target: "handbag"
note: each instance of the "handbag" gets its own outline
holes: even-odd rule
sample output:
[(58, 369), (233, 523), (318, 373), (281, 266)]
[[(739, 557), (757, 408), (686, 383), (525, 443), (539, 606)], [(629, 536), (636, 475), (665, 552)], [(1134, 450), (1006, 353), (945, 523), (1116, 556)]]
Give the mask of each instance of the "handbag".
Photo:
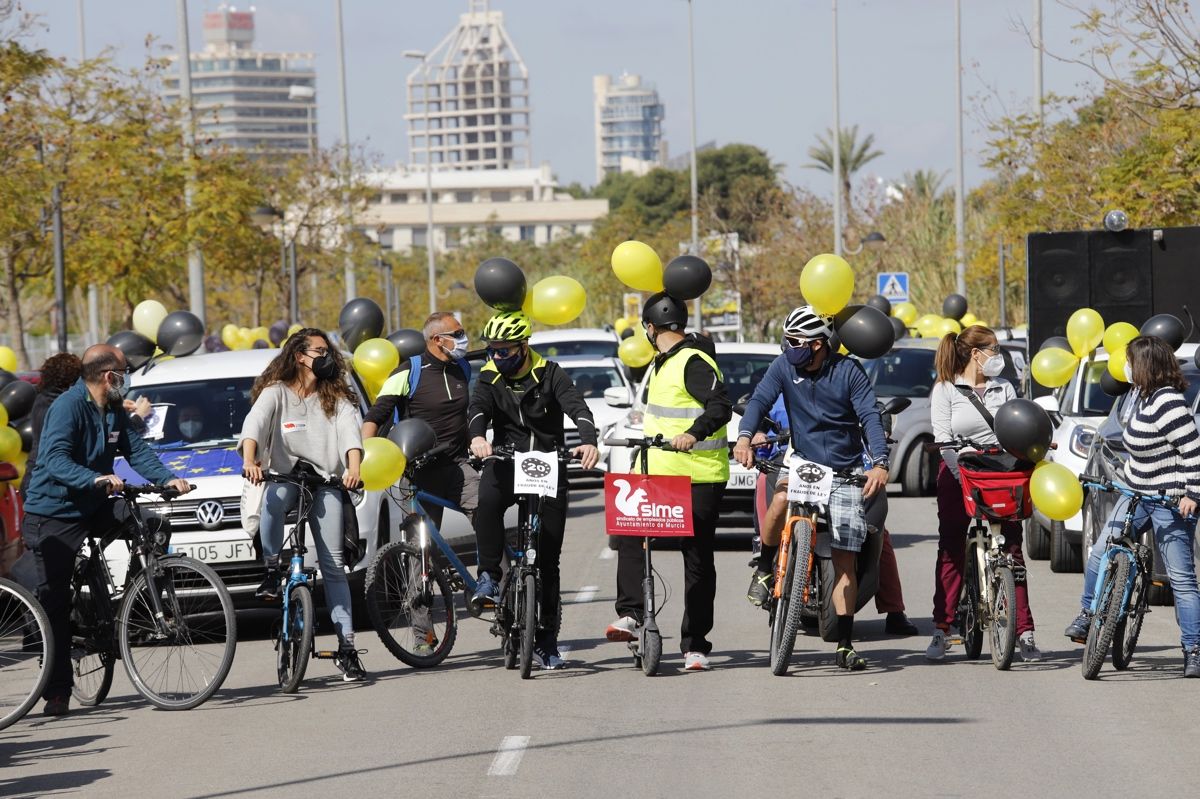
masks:
[[(262, 507), (266, 485), (265, 481), (257, 485), (244, 478), (240, 499), (239, 512), (243, 530), (252, 537), (257, 536), (260, 524)], [(281, 420), (281, 403), (277, 401), (276, 412), (273, 416), (272, 424), (268, 426), (265, 440), (260, 442), (256, 454), (264, 470), (270, 468), (269, 459), (275, 431)]]

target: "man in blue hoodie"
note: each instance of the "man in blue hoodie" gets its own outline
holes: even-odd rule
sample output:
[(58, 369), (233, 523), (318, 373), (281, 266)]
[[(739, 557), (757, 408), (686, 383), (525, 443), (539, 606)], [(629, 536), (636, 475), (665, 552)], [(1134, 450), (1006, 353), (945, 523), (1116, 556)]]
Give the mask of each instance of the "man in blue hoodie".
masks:
[[(783, 353), (774, 361), (747, 404), (733, 456), (741, 465), (752, 468), (754, 456), (750, 440), (778, 397), (782, 394), (788, 415), (792, 446), (799, 458), (835, 470), (865, 471), (866, 483), (860, 494), (847, 488), (835, 490), (828, 502), (832, 562), (836, 576), (831, 598), (838, 621), (837, 665), (854, 672), (866, 668), (866, 661), (854, 651), (852, 642), (853, 618), (857, 601), (857, 556), (868, 534), (864, 503), (885, 494), (888, 475), (888, 443), (870, 381), (859, 362), (835, 353), (830, 346), (831, 318), (816, 314), (809, 305), (792, 310), (784, 324)], [(767, 542), (765, 528), (761, 563), (773, 563), (775, 554)], [(786, 492), (778, 487), (773, 505), (786, 507)]]
[(169, 472), (139, 435), (130, 435), (130, 421), (121, 403), (127, 368), (124, 354), (110, 345), (95, 345), (83, 353), (81, 378), (55, 400), (47, 411), (39, 442), (39, 456), (30, 479), (25, 501), (22, 534), (27, 551), (13, 568), (20, 581), (36, 593), (47, 614), (53, 634), (55, 655), (44, 694), (46, 715), (66, 715), (73, 680), (70, 653), (70, 582), (76, 555), (89, 533), (101, 537), (125, 522), (129, 514), (123, 500), (109, 498), (124, 486), (113, 470), (114, 459), (122, 454), (135, 471), (161, 485), (170, 485), (185, 494), (189, 485)]

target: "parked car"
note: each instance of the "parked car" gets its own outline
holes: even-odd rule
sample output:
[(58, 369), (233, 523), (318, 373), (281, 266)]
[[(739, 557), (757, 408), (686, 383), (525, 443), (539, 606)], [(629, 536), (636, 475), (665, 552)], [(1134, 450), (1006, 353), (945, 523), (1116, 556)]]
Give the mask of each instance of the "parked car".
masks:
[(20, 529), (22, 510), (21, 498), (18, 491), (19, 475), (15, 465), (0, 460), (0, 577), (8, 578), (13, 564), (23, 551)]
[(569, 328), (563, 329), (545, 330), (534, 332), (530, 339), (530, 346), (545, 357), (552, 360), (558, 360), (565, 357), (577, 356), (600, 357), (616, 357), (620, 341), (616, 333), (611, 330), (591, 328)]
[[(717, 342), (715, 360), (723, 375), (728, 395), (733, 402), (748, 398), (780, 351), (778, 344), (748, 344)], [(721, 513), (723, 527), (753, 528), (754, 492), (758, 473), (731, 462), (729, 479), (722, 504)], [(605, 401), (611, 406), (624, 409), (625, 416), (607, 431), (607, 438), (621, 439), (642, 437), (643, 433), (643, 412), (648, 385), (648, 372), (639, 383), (631, 404), (629, 398), (612, 388), (605, 395)], [(633, 451), (626, 447), (609, 447), (607, 467), (610, 472), (629, 473), (635, 471), (632, 462)], [(730, 442), (735, 442), (740, 418), (736, 412), (727, 426)]]
[[(1098, 427), (1091, 441), (1085, 466), (1085, 473), (1110, 479), (1117, 482), (1125, 482), (1124, 467), (1128, 454), (1123, 443), (1123, 430), (1132, 395), (1128, 393), (1116, 399), (1109, 414)], [(1119, 498), (1111, 492), (1087, 492), (1081, 513), (1082, 519), (1081, 555), (1085, 558), (1088, 550), (1099, 537)], [(1150, 604), (1171, 605), (1171, 587), (1151, 533), (1148, 529), (1143, 535), (1143, 542), (1154, 551), (1153, 585), (1149, 594)], [(1181, 358), (1181, 367), (1188, 384), (1185, 397), (1195, 419), (1200, 422), (1200, 372), (1189, 359), (1185, 362)], [(1195, 544), (1200, 552), (1200, 541)]]
[[(279, 351), (267, 349), (196, 355), (162, 362), (130, 375), (130, 399), (147, 398), (156, 408), (146, 437), (161, 461), (176, 474), (197, 486), (196, 490), (170, 503), (149, 502), (147, 507), (171, 521), (170, 551), (185, 553), (212, 566), (240, 605), (254, 606), (253, 592), (263, 576), (258, 539), (244, 529), (240, 515), (242, 459), (236, 448), (245, 416), (249, 413), (251, 385)], [(385, 491), (362, 492), (357, 514), (363, 557), (349, 567), (352, 585), (362, 581), (363, 571), (378, 547), (390, 541), (401, 517), (398, 504)], [(117, 585), (122, 585), (129, 554), (124, 542), (117, 541), (106, 552)], [(141, 482), (123, 459), (117, 462), (117, 475)], [(200, 420), (203, 428), (185, 435), (179, 419)], [(316, 566), (316, 548), (310, 538), (307, 564)], [(365, 392), (356, 384), (361, 406)]]
[[(597, 426), (598, 446), (601, 464), (607, 463), (607, 444), (603, 441), (607, 431), (625, 417), (634, 391), (623, 366), (616, 357), (604, 357), (571, 356), (561, 357), (557, 361), (580, 392), (592, 413)], [(573, 483), (589, 480), (602, 479), (603, 472), (599, 470), (585, 471), (576, 463), (571, 463), (568, 472), (568, 480)], [(565, 445), (570, 449), (577, 446), (582, 442), (573, 420), (566, 416), (564, 420)], [(612, 406), (605, 400), (610, 391), (624, 400), (624, 408)]]

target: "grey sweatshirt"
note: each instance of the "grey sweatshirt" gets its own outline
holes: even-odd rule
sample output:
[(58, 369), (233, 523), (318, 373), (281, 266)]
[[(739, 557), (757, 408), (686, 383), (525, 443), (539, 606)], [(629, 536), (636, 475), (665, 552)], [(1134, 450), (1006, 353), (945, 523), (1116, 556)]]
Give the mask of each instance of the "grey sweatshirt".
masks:
[(242, 440), (254, 440), (258, 447), (258, 457), (264, 467), (280, 473), (289, 473), (301, 459), (311, 464), (324, 476), (339, 476), (345, 471), (348, 451), (363, 448), (361, 436), (361, 416), (353, 404), (343, 398), (338, 401), (334, 418), (327, 417), (322, 409), (319, 395), (315, 394), (303, 399), (282, 384), (274, 384), (263, 390), (243, 423)]

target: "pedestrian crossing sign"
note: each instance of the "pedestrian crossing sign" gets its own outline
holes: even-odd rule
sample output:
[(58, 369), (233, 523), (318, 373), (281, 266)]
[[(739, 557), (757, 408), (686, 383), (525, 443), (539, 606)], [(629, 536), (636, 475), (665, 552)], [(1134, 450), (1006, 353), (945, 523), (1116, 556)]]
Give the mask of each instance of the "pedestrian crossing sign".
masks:
[(909, 275), (905, 272), (886, 272), (877, 274), (877, 293), (893, 303), (909, 301)]

